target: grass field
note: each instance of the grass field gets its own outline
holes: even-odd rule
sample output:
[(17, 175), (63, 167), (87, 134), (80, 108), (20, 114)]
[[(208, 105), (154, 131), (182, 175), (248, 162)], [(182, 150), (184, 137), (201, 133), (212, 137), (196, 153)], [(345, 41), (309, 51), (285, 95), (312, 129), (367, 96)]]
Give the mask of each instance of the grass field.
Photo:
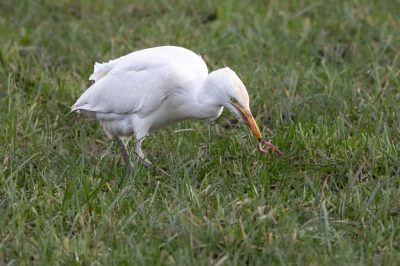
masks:
[[(400, 265), (400, 155), (399, 151), (400, 93), (400, 0), (366, 1), (262, 1), (215, 1), (141, 0), (137, 1), (39, 0), (0, 0), (0, 265), (359, 265)], [(227, 65), (239, 75), (249, 91), (252, 111), (264, 136), (285, 152), (283, 157), (264, 155), (257, 150), (257, 141), (244, 125), (232, 123), (233, 118), (227, 110), (215, 122), (187, 121), (149, 135), (142, 145), (146, 156), (176, 177), (169, 179), (139, 165), (132, 173), (125, 168), (117, 143), (107, 139), (97, 121), (78, 121), (76, 113), (70, 113), (70, 107), (92, 83), (88, 78), (95, 62), (107, 61), (136, 50), (162, 45), (183, 46), (201, 54), (212, 71)]]

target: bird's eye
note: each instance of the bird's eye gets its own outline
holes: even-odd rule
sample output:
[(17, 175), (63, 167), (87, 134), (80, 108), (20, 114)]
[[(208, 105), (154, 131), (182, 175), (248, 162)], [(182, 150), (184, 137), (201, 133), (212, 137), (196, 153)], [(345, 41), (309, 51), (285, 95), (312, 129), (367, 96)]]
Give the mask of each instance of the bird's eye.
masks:
[(237, 103), (238, 102), (237, 99), (236, 99), (233, 97), (231, 97), (232, 104), (233, 103)]

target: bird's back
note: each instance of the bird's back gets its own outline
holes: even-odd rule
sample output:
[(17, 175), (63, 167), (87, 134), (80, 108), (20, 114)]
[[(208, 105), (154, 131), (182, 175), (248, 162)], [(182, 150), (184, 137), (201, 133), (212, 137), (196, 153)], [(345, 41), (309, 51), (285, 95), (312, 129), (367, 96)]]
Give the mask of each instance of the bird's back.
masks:
[(162, 66), (166, 66), (172, 63), (182, 67), (180, 71), (174, 74), (186, 79), (192, 79), (196, 78), (200, 75), (207, 76), (208, 72), (205, 62), (201, 58), (200, 56), (189, 50), (181, 47), (169, 46), (160, 46), (162, 47), (157, 47), (140, 50), (110, 61), (106, 63), (95, 63), (94, 67), (94, 71), (88, 80), (95, 80), (96, 82), (105, 76), (114, 68), (120, 65), (132, 65), (141, 64), (138, 62), (146, 62), (146, 64), (153, 64)]

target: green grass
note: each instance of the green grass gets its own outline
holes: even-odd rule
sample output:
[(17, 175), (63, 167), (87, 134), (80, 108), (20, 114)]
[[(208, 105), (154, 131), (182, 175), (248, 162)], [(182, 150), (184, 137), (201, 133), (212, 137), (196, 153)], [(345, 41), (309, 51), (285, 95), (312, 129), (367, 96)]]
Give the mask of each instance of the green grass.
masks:
[[(400, 2), (393, 0), (369, 1), (210, 1), (129, 1), (45, 0), (1, 0), (0, 8), (0, 265), (265, 265), (269, 264), (296, 265), (396, 265), (400, 259), (400, 144), (399, 140), (400, 104)], [(286, 154), (281, 157), (264, 155), (257, 151), (257, 141), (243, 125), (230, 125), (231, 115), (226, 111), (215, 122), (187, 121), (152, 134), (144, 141), (143, 148), (148, 158), (179, 178), (169, 179), (139, 166), (131, 173), (126, 169), (119, 155), (118, 145), (107, 138), (96, 121), (79, 121), (69, 108), (91, 83), (88, 79), (95, 61), (107, 61), (136, 50), (161, 45), (183, 46), (203, 55), (211, 71), (228, 65), (241, 77), (250, 94), (252, 110), (266, 139), (271, 140)]]

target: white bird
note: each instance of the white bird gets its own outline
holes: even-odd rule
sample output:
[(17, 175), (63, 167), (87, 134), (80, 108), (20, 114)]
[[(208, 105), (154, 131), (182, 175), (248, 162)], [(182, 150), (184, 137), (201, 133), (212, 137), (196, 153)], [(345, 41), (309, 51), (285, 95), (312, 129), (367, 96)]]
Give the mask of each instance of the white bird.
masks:
[(249, 108), (249, 98), (248, 93), (244, 85), (237, 75), (228, 67), (209, 73), (206, 64), (200, 56), (185, 48), (170, 46), (164, 46), (137, 51), (105, 63), (95, 63), (94, 72), (89, 79), (96, 81), (90, 88), (86, 90), (73, 106), (71, 111), (79, 112), (79, 117), (97, 119), (108, 136), (119, 141), (125, 163), (129, 165), (129, 155), (123, 140), (135, 135), (137, 140), (135, 149), (134, 160), (137, 154), (146, 167), (153, 167), (152, 163), (146, 160), (141, 150), (141, 143), (144, 137), (150, 132), (158, 130), (188, 119), (208, 119), (213, 120), (220, 116), (224, 107), (228, 108), (235, 116), (246, 124), (259, 140), (259, 150), (267, 154), (267, 151), (262, 149), (262, 143), (270, 147), (279, 155), (283, 154), (269, 142), (264, 141)]

